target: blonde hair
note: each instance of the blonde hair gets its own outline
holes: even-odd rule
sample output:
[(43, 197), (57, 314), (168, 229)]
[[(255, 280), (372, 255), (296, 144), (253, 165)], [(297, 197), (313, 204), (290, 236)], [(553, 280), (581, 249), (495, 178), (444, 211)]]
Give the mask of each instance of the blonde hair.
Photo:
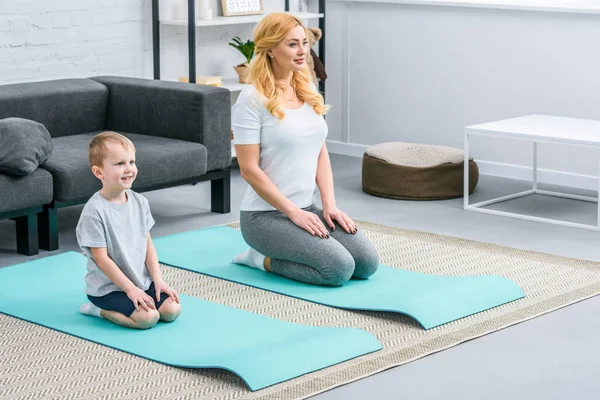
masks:
[[(298, 26), (302, 27), (306, 33), (306, 28), (300, 19), (287, 13), (278, 12), (270, 14), (261, 20), (254, 32), (255, 56), (249, 66), (248, 81), (255, 86), (258, 92), (266, 98), (265, 106), (271, 114), (281, 119), (285, 117), (284, 109), (287, 103), (283, 87), (276, 85), (270, 59), (266, 52), (278, 45), (287, 35), (293, 29)], [(293, 72), (291, 84), (300, 100), (308, 102), (319, 115), (325, 115), (329, 108), (324, 102), (322, 95), (316, 89), (313, 79), (306, 62), (301, 70)]]
[(106, 143), (111, 142), (120, 144), (127, 148), (132, 149), (135, 153), (135, 147), (130, 139), (121, 134), (110, 131), (97, 134), (93, 137), (90, 143), (88, 155), (89, 159), (89, 163), (91, 167), (96, 166), (101, 167), (107, 155)]

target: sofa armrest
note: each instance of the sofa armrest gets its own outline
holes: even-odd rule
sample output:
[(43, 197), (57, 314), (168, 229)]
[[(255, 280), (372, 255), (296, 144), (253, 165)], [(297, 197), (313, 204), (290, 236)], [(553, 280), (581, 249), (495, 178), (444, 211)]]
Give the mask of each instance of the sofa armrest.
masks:
[(231, 101), (230, 92), (226, 89), (201, 85), (136, 78), (101, 76), (92, 79), (106, 86), (109, 90), (109, 97), (106, 122), (106, 129), (111, 130), (190, 141), (203, 144), (207, 149), (207, 171), (223, 169), (231, 166)]

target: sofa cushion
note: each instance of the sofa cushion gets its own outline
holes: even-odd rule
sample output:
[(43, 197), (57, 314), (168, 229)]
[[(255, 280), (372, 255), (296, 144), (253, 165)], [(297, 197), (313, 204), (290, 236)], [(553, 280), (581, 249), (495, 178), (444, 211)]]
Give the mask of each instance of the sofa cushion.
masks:
[[(143, 191), (151, 187), (176, 181), (196, 177), (206, 173), (207, 154), (206, 149), (202, 144), (172, 139), (119, 132), (128, 137), (134, 144), (136, 148), (136, 162), (139, 172), (132, 188), (137, 191)], [(54, 180), (54, 199), (60, 201), (68, 201), (90, 196), (101, 188), (101, 183), (93, 174), (89, 165), (88, 156), (89, 141), (99, 132), (88, 133), (53, 139), (53, 152), (51, 157), (42, 167), (51, 172)]]
[(46, 128), (41, 124), (31, 120), (16, 118), (0, 119), (0, 173), (19, 176), (30, 174), (42, 164), (50, 157), (52, 150), (52, 139)]
[(62, 79), (57, 80), (4, 85), (0, 86), (0, 118), (17, 117), (34, 120), (44, 125), (53, 137), (58, 137), (105, 129), (106, 112), (109, 94), (107, 87), (95, 81), (88, 79)]
[(38, 168), (30, 174), (25, 176), (12, 176), (0, 174), (0, 213), (35, 207), (50, 203), (52, 201), (53, 187), (53, 180), (51, 174), (44, 169)]

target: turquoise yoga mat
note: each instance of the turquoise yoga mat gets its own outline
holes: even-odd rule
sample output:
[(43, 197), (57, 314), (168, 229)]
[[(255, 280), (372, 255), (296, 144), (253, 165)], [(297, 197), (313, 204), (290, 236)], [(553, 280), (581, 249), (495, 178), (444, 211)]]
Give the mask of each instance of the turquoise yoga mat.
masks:
[(256, 390), (381, 349), (381, 344), (369, 333), (355, 328), (312, 327), (287, 322), (213, 303), (181, 294), (182, 315), (172, 323), (160, 323), (148, 330), (135, 330), (121, 327), (106, 320), (80, 314), (79, 306), (88, 300), (84, 293), (85, 257), (77, 253), (69, 252), (0, 269), (0, 312), (21, 319), (171, 366), (191, 368), (218, 368), (231, 371), (242, 378), (251, 390)]
[(316, 303), (345, 309), (395, 312), (405, 314), (417, 320), (426, 330), (524, 297), (524, 292), (513, 282), (502, 277), (484, 276), (444, 277), (413, 272), (381, 265), (377, 273), (367, 280), (352, 280), (340, 287), (324, 287), (305, 284), (241, 265), (231, 263), (233, 257), (249, 248), (239, 231), (230, 227), (218, 226), (156, 238), (154, 242), (160, 261), (165, 264), (228, 280)]

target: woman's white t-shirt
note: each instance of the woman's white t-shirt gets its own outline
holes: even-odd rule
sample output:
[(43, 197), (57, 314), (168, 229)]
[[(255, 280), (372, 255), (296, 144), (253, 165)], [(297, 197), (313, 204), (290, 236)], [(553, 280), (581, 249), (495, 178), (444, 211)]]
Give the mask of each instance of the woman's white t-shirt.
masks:
[[(328, 133), (328, 128), (324, 119), (307, 103), (296, 109), (285, 109), (285, 118), (281, 120), (270, 113), (265, 106), (265, 100), (254, 87), (250, 86), (242, 90), (232, 110), (232, 120), (235, 145), (252, 144), (260, 144), (260, 167), (280, 191), (299, 208), (307, 207), (313, 204), (316, 190), (316, 176), (318, 156)], [(243, 211), (261, 211), (274, 210), (276, 209), (264, 200), (249, 186), (239, 208)]]

